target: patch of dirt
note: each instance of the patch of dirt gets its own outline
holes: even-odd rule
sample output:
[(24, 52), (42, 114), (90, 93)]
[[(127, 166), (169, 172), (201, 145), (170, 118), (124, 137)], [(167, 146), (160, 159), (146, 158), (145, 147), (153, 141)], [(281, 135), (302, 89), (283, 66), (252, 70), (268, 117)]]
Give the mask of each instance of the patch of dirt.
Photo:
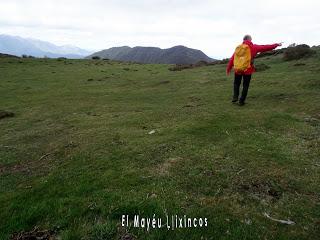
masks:
[(190, 96), (192, 97), (189, 97), (189, 101), (191, 102), (188, 102), (185, 106), (184, 104), (183, 108), (188, 108), (199, 107), (205, 105), (202, 103), (200, 103), (201, 100), (202, 99), (194, 96)]
[(118, 239), (121, 240), (136, 240), (137, 238), (132, 234), (127, 231), (129, 230), (125, 228), (120, 226), (121, 225), (118, 225), (117, 230), (117, 231), (119, 235)]
[(268, 181), (263, 181), (257, 180), (259, 181), (252, 181), (249, 183), (243, 183), (238, 186), (238, 191), (243, 192), (248, 194), (254, 198), (262, 200), (277, 200), (281, 198), (282, 194), (282, 189), (278, 186), (275, 184)]
[(120, 240), (135, 240), (136, 238), (132, 235), (128, 233), (123, 235), (120, 237)]
[(191, 108), (203, 106), (206, 104), (197, 104), (191, 103), (193, 104), (187, 104), (182, 107), (185, 108)]
[(36, 227), (33, 230), (29, 231), (23, 231), (18, 233), (14, 233), (10, 238), (12, 240), (55, 240), (57, 239), (55, 231), (51, 230), (41, 230)]
[(95, 116), (93, 117), (97, 116), (101, 116), (99, 114), (92, 112), (87, 112), (86, 114), (89, 116)]
[(276, 98), (280, 100), (287, 99), (287, 98), (286, 94), (280, 93), (281, 94), (276, 94), (272, 96), (275, 98)]
[(0, 110), (0, 119), (6, 118), (9, 117), (13, 117), (16, 115), (14, 113), (2, 110)]
[(112, 140), (111, 144), (117, 146), (122, 146), (127, 144), (127, 142), (122, 139), (121, 138), (119, 135), (117, 135), (113, 137)]
[(6, 173), (20, 173), (31, 174), (33, 170), (41, 168), (42, 169), (46, 169), (50, 168), (49, 160), (51, 155), (55, 154), (53, 153), (47, 153), (39, 158), (38, 160), (24, 162), (8, 165), (0, 165), (0, 175)]
[[(56, 155), (60, 152), (65, 151), (69, 151), (74, 148), (78, 147), (78, 145), (72, 141), (58, 148), (56, 148), (47, 153), (46, 153), (38, 158), (39, 159), (35, 159), (28, 161), (23, 161), (13, 164), (0, 164), (0, 176), (3, 174), (11, 173), (16, 173), (33, 174), (31, 173), (35, 172), (38, 174), (42, 174), (51, 171), (55, 164), (55, 155)], [(17, 150), (16, 148), (8, 146), (1, 146), (9, 150), (13, 149)], [(30, 153), (26, 153), (24, 154), (28, 154)]]
[(161, 164), (158, 165), (154, 171), (158, 174), (162, 176), (169, 175), (170, 171), (170, 169), (180, 161), (183, 159), (179, 157), (176, 158), (170, 158), (165, 161)]
[(167, 80), (162, 80), (164, 81), (161, 81), (157, 83), (154, 84), (154, 86), (156, 86), (168, 84), (171, 82)]
[(149, 156), (151, 160), (155, 163), (159, 163), (163, 162), (163, 159), (170, 156), (172, 152), (176, 149), (175, 145), (168, 144), (164, 143), (165, 144), (160, 144), (156, 147), (150, 151), (150, 156)]
[(183, 108), (190, 108), (202, 106), (204, 105), (203, 103), (199, 103), (200, 100), (201, 102), (201, 98), (194, 96), (190, 96), (189, 99), (190, 102), (183, 106)]
[(264, 97), (274, 100), (284, 101), (291, 100), (295, 100), (298, 95), (299, 94), (285, 93), (280, 93), (276, 94), (277, 93), (273, 94), (270, 94), (267, 96)]
[(189, 108), (196, 107), (198, 105), (192, 104), (187, 104), (182, 107), (184, 108)]
[(211, 82), (210, 80), (202, 79), (201, 79), (196, 82), (199, 82), (201, 84), (207, 84)]
[(201, 98), (194, 96), (190, 96), (189, 99), (194, 102), (196, 101), (200, 101), (201, 99)]
[(314, 127), (320, 127), (320, 114), (316, 114), (314, 115), (305, 117), (303, 120), (308, 124)]
[(167, 84), (171, 82), (167, 80), (166, 80), (159, 82), (159, 84)]

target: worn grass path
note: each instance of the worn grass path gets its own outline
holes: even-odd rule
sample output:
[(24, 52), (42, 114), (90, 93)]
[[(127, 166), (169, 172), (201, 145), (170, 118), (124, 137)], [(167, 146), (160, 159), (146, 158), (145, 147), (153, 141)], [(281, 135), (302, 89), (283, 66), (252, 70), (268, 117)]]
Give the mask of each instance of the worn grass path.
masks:
[[(168, 65), (146, 65), (84, 60), (26, 59), (0, 59), (0, 109), (14, 112), (16, 117), (0, 119), (0, 239), (7, 239), (15, 232), (31, 231), (36, 226), (42, 230), (52, 230), (62, 239), (152, 239), (317, 239), (320, 235), (320, 80), (320, 54), (310, 59), (283, 63), (280, 57), (258, 59), (256, 63), (263, 62), (272, 68), (255, 74), (250, 88), (246, 106), (242, 107), (231, 104), (232, 77), (225, 77), (225, 65), (204, 67), (175, 72), (168, 71)], [(164, 217), (168, 214), (208, 219), (208, 227), (171, 230), (165, 228), (148, 231), (132, 227), (124, 229), (120, 227), (122, 214)], [(274, 218), (295, 221), (294, 225), (281, 224), (265, 217), (264, 212)], [(147, 134), (154, 129), (155, 134)]]

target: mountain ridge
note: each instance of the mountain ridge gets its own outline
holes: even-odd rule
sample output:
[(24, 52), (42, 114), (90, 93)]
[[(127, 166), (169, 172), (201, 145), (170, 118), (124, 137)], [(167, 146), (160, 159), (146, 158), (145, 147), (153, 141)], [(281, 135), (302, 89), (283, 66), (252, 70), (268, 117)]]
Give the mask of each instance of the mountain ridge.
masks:
[(211, 62), (216, 60), (209, 57), (200, 50), (196, 49), (189, 48), (182, 45), (178, 45), (173, 47), (164, 49), (157, 47), (145, 47), (141, 46), (131, 47), (128, 46), (114, 47), (96, 52), (86, 57), (87, 58), (98, 57), (103, 58), (107, 58), (111, 60), (115, 60), (129, 62), (147, 63), (151, 63), (158, 64), (156, 63), (165, 64), (192, 64), (200, 61), (204, 61)]
[(25, 38), (18, 36), (13, 36), (4, 34), (0, 34), (0, 52), (2, 53), (9, 54), (17, 56), (26, 55), (30, 55), (36, 57), (47, 57), (56, 58), (60, 57), (75, 58), (83, 58), (93, 52), (83, 49), (82, 49), (72, 45), (65, 45), (59, 46), (49, 42), (37, 39), (29, 38)]

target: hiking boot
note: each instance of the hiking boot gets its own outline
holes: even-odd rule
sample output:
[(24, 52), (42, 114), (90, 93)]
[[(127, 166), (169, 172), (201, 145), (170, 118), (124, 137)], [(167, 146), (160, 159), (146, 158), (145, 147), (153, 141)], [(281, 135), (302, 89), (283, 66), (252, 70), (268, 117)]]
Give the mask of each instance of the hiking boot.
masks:
[(238, 100), (238, 98), (233, 98), (232, 101), (232, 103), (236, 103)]
[(245, 105), (245, 102), (240, 101), (239, 104), (239, 106), (241, 106)]

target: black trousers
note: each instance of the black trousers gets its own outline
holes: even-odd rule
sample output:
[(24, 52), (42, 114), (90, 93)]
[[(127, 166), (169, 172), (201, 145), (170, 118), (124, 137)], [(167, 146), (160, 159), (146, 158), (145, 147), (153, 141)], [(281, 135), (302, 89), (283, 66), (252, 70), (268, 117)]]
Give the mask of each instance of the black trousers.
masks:
[(233, 99), (235, 100), (239, 98), (239, 93), (242, 77), (243, 79), (243, 84), (242, 93), (239, 101), (244, 103), (247, 96), (248, 91), (251, 79), (251, 75), (243, 75), (235, 74), (234, 81), (234, 90)]

